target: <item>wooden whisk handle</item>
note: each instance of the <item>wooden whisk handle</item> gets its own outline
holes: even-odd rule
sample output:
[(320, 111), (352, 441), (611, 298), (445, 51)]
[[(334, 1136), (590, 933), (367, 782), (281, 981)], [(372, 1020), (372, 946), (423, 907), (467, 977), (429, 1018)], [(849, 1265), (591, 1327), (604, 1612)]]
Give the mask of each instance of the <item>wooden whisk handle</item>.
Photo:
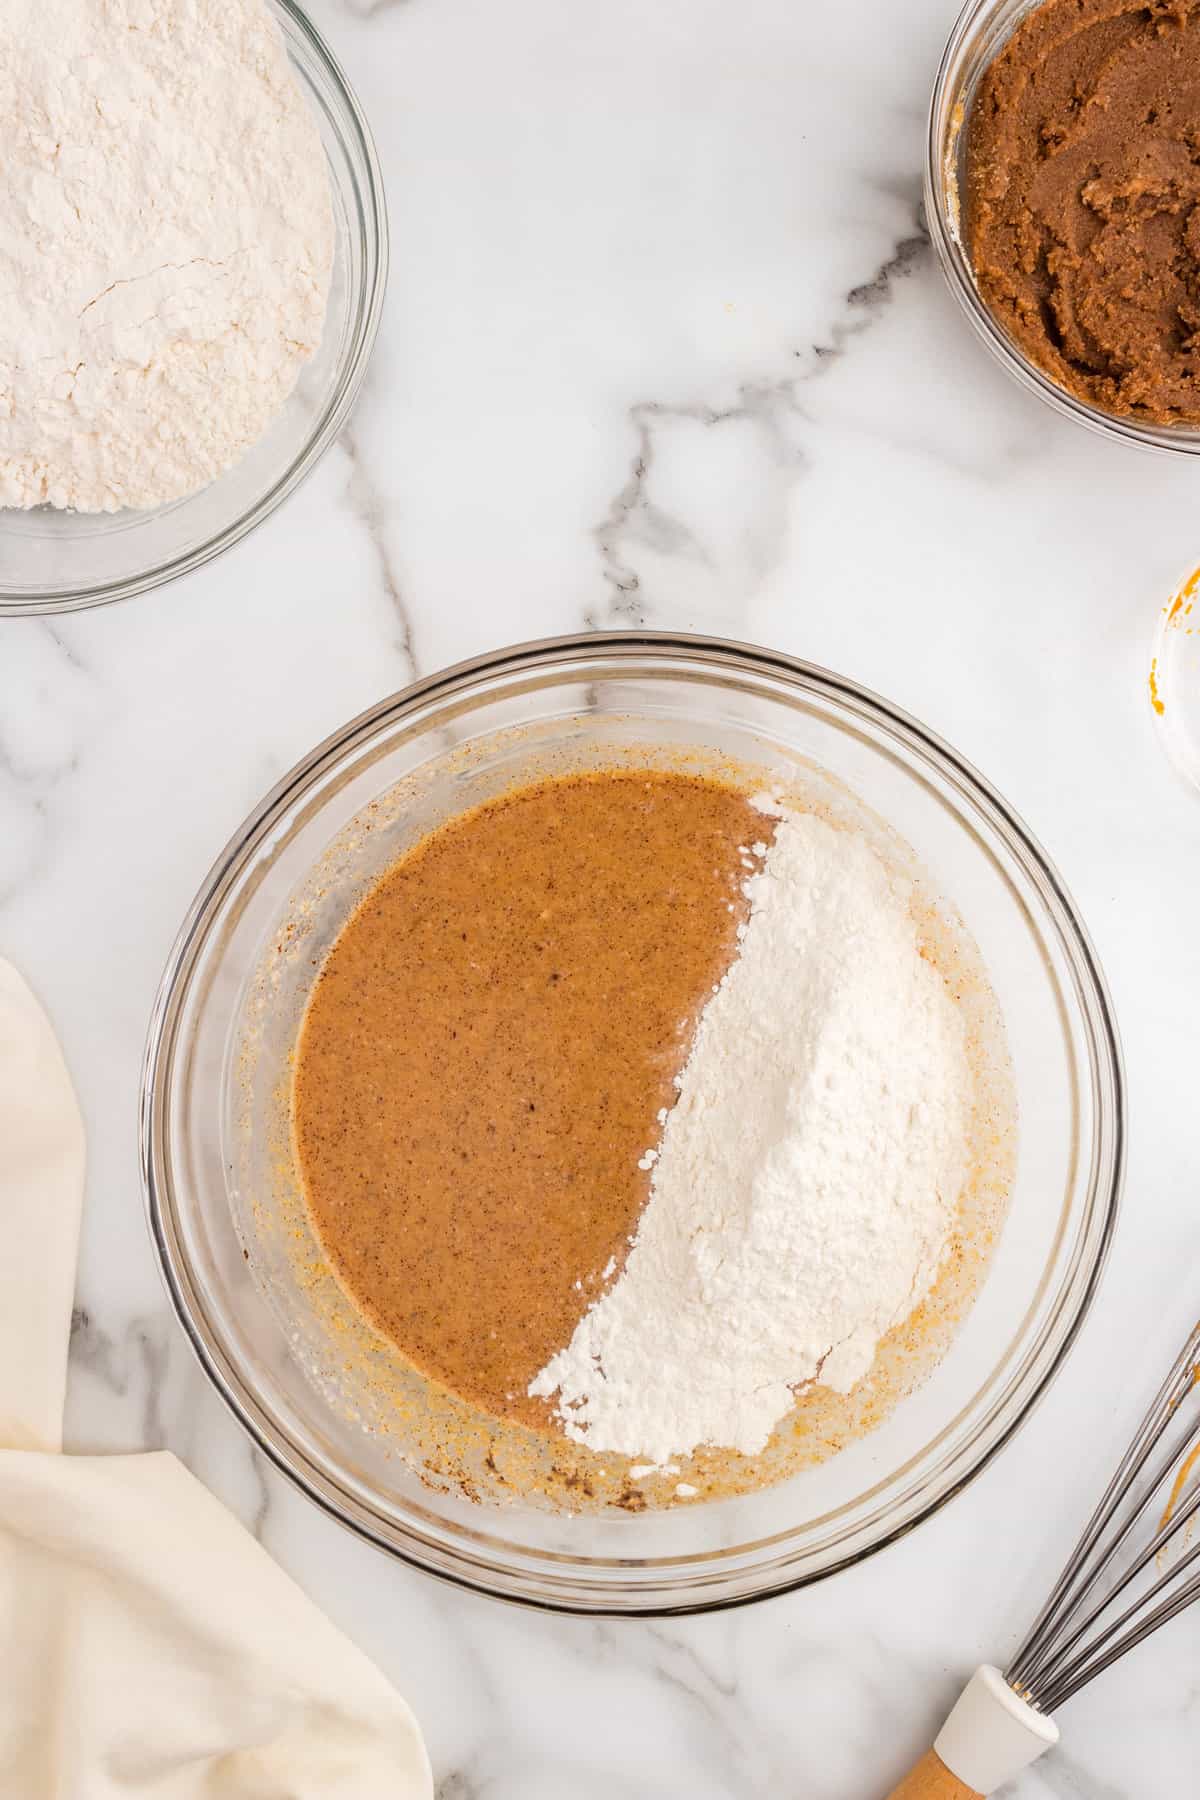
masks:
[(1018, 1695), (994, 1666), (983, 1665), (975, 1673), (935, 1739), (934, 1745), (890, 1796), (888, 1800), (981, 1800), (1008, 1782), (1059, 1739), (1056, 1724)]
[(979, 1795), (948, 1770), (932, 1748), (893, 1791), (888, 1800), (982, 1800)]

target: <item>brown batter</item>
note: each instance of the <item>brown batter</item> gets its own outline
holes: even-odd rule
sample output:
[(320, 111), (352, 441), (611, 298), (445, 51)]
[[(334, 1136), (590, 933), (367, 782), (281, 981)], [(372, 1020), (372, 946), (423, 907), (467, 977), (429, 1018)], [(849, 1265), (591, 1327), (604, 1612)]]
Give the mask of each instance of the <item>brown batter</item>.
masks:
[(1159, 0), (1137, 6), (1126, 0), (1045, 0), (1016, 29), (983, 77), (967, 126), (965, 240), (983, 299), (1033, 362), (1071, 393), (1103, 410), (1161, 423), (1200, 422), (1200, 0)]
[(741, 793), (705, 777), (635, 770), (563, 777), (514, 791), (447, 823), (400, 860), (359, 905), (330, 952), (303, 1020), (293, 1087), (293, 1132), (308, 1203), (323, 1248), (353, 1302), (424, 1372), (492, 1413), (545, 1424), (548, 1404), (526, 1398), (528, 1382), (569, 1339), (580, 1316), (622, 1260), (651, 1180), (637, 1165), (661, 1134), (657, 1113), (670, 1103), (698, 1012), (735, 952), (745, 870), (739, 850), (771, 832)]

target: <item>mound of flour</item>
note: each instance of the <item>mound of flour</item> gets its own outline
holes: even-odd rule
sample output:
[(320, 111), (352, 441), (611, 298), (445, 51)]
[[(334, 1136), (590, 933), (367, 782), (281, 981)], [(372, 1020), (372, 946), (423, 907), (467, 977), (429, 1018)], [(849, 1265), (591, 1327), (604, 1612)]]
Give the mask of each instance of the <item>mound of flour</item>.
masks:
[(615, 1451), (661, 1464), (704, 1443), (757, 1454), (794, 1403), (796, 1387), (815, 1380), (846, 1393), (869, 1370), (880, 1336), (910, 1313), (932, 1284), (953, 1230), (963, 1180), (972, 1086), (962, 1020), (937, 971), (923, 958), (909, 891), (861, 839), (808, 814), (783, 816), (761, 871), (745, 883), (751, 909), (737, 957), (703, 1012), (653, 1166), (652, 1189), (623, 1271), (529, 1388), (532, 1395), (554, 1396), (568, 1436), (598, 1451)]
[(262, 0), (8, 0), (0, 67), (0, 134), (5, 178), (0, 186), (0, 505), (25, 508), (42, 503), (88, 511), (154, 507), (192, 492), (235, 463), (265, 431), (320, 341), (330, 280), (334, 228), (327, 168), (316, 124), (293, 77), (278, 29)]

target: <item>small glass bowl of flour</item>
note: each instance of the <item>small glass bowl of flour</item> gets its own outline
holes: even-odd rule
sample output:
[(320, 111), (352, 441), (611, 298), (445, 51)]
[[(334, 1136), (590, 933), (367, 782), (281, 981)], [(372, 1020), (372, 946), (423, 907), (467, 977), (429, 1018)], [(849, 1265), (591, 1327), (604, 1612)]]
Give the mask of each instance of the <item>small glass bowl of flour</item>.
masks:
[(342, 426), (357, 395), (378, 327), (387, 275), (387, 224), (381, 176), (370, 132), (345, 78), (309, 21), (285, 0), (124, 0), (97, 10), (83, 0), (18, 0), (23, 64), (0, 72), (1, 114), (17, 141), (6, 146), (6, 168), (20, 168), (0, 206), (13, 210), (0, 233), (0, 289), (16, 293), (16, 310), (6, 319), (0, 304), (0, 613), (71, 611), (134, 595), (202, 565), (258, 525), (306, 477)]

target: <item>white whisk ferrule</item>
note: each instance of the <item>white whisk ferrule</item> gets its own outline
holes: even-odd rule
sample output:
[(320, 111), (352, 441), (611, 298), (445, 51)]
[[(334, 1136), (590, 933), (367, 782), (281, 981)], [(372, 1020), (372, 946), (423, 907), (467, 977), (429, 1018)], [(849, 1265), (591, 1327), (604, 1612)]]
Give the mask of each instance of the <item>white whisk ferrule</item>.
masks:
[(987, 1796), (1008, 1782), (1059, 1740), (1059, 1731), (1053, 1720), (1023, 1700), (994, 1666), (984, 1665), (977, 1669), (946, 1721), (933, 1746), (944, 1766), (972, 1793)]

